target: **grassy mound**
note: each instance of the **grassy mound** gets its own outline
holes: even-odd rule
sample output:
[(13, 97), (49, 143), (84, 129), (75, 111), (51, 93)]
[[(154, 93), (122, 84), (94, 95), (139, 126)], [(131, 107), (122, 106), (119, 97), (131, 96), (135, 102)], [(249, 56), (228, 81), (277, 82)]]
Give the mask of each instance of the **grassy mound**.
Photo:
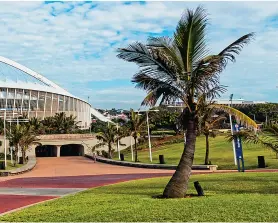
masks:
[[(219, 166), (219, 169), (237, 169), (234, 163), (232, 143), (228, 142), (225, 136), (218, 136), (215, 138), (210, 138), (210, 159), (211, 163)], [(276, 159), (276, 154), (269, 150), (259, 145), (249, 144), (243, 144), (243, 157), (244, 155), (246, 169), (252, 169), (257, 168), (257, 156), (265, 156), (265, 160), (268, 168), (278, 168), (278, 159)], [(157, 148), (153, 148), (153, 163), (159, 163), (159, 155), (164, 155), (165, 161), (168, 164), (178, 164), (181, 155), (183, 150), (183, 143), (176, 143), (174, 144), (161, 146)], [(205, 138), (201, 136), (197, 138), (195, 155), (194, 164), (204, 164), (205, 152)], [(149, 153), (148, 149), (143, 149), (145, 150), (138, 151), (138, 155), (140, 162), (149, 163)], [(131, 152), (125, 154), (125, 160), (131, 161)]]

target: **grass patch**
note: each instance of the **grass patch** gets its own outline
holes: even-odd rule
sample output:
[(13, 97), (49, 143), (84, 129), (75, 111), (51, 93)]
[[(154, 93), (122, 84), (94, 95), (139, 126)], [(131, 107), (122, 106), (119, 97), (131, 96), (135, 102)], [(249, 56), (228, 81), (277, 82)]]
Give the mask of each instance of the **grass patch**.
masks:
[[(19, 168), (24, 165), (22, 164), (17, 164), (14, 166), (11, 162), (11, 160), (7, 160), (7, 166), (5, 170), (0, 170), (0, 172), (5, 172), (5, 171), (14, 169)], [(4, 161), (4, 160), (0, 160), (1, 161), (5, 162)]]
[(274, 222), (278, 221), (277, 208), (278, 210), (278, 173), (235, 173), (231, 174), (192, 175), (190, 183), (188, 194), (196, 194), (193, 184), (195, 180), (199, 181), (203, 187), (206, 195), (205, 197), (195, 197), (180, 199), (155, 199), (151, 197), (161, 194), (169, 178), (157, 178), (133, 181), (92, 189), (56, 200), (37, 205), (11, 214), (0, 217), (1, 221), (58, 222), (118, 222), (122, 221), (131, 222), (142, 222), (151, 221), (161, 222), (172, 221), (181, 222), (190, 221), (194, 222), (198, 221), (207, 222), (232, 222), (236, 221), (245, 222)]
[[(218, 136), (215, 138), (210, 138), (210, 157), (211, 163), (219, 166), (218, 170), (219, 169), (237, 169), (234, 163), (232, 144), (225, 139), (225, 136)], [(266, 168), (278, 168), (278, 159), (276, 159), (276, 154), (270, 150), (265, 148), (260, 145), (248, 144), (243, 144), (243, 153), (245, 164), (246, 169), (252, 169), (257, 168), (257, 156), (265, 156), (266, 165), (269, 166)], [(175, 144), (167, 145), (156, 148), (153, 148), (153, 163), (159, 163), (159, 155), (164, 155), (165, 160), (166, 164), (178, 164), (180, 158), (183, 150), (183, 143), (179, 143)], [(197, 138), (195, 155), (194, 164), (204, 164), (205, 152), (205, 137), (201, 136)], [(141, 150), (143, 151), (138, 151), (138, 155), (140, 162), (149, 163), (149, 154), (148, 150)], [(124, 160), (131, 161), (131, 154), (127, 153)]]

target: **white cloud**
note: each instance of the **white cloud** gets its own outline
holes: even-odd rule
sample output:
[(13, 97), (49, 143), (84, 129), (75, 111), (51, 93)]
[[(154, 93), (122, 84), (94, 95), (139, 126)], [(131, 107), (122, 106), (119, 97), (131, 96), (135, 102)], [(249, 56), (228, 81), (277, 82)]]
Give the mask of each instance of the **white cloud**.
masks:
[[(124, 46), (134, 41), (145, 41), (150, 32), (160, 34), (173, 31), (184, 9), (188, 8), (195, 8), (200, 2), (148, 2), (142, 5), (138, 3), (124, 5), (120, 2), (98, 2), (94, 3), (68, 2), (57, 2), (45, 4), (41, 2), (1, 2), (0, 15), (0, 22), (1, 34), (0, 39), (1, 55), (5, 56), (33, 69), (66, 88), (78, 96), (86, 98), (88, 95), (92, 95), (93, 104), (108, 107), (114, 103), (115, 97), (121, 97), (118, 106), (128, 107), (127, 102), (139, 105), (145, 93), (134, 89), (132, 84), (127, 88), (133, 99), (116, 88), (97, 90), (92, 89), (87, 82), (101, 81), (119, 79), (130, 79), (138, 69), (134, 64), (127, 63), (116, 58), (115, 49), (120, 46)], [(265, 100), (276, 100), (273, 95), (267, 93), (267, 89), (278, 84), (276, 60), (277, 56), (278, 44), (275, 40), (278, 33), (277, 29), (267, 22), (270, 17), (278, 14), (278, 2), (205, 2), (204, 5), (210, 15), (209, 38), (210, 48), (213, 52), (217, 52), (243, 34), (253, 31), (257, 33), (256, 40), (243, 50), (242, 54), (238, 58), (236, 64), (229, 66), (221, 78), (223, 84), (229, 85), (229, 92), (236, 90), (246, 95), (246, 99), (255, 100), (257, 96)], [(99, 100), (96, 96), (100, 94), (107, 96), (107, 100)], [(258, 94), (250, 94), (250, 83)], [(82, 90), (77, 89), (76, 86), (82, 86)], [(268, 77), (262, 80), (262, 76)], [(96, 6), (90, 9), (92, 5)]]

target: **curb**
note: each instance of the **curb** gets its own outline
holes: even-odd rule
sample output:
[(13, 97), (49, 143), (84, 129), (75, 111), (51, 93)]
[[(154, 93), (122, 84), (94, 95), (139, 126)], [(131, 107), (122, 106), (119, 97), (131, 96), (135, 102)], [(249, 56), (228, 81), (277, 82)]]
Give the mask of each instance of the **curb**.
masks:
[(28, 161), (26, 165), (22, 166), (22, 167), (7, 171), (0, 172), (0, 177), (5, 177), (15, 175), (22, 174), (26, 172), (30, 171), (36, 166), (37, 160), (36, 162), (36, 158), (35, 156), (31, 156)]
[[(96, 161), (103, 163), (114, 165), (125, 166), (138, 168), (157, 169), (176, 170), (177, 166), (177, 165), (158, 164), (157, 164), (137, 163), (124, 161), (119, 161), (105, 158), (98, 156), (96, 157)], [(216, 171), (218, 167), (217, 165), (193, 165), (192, 168), (192, 170), (201, 170)], [(91, 155), (85, 154), (84, 156), (90, 159), (94, 159)]]

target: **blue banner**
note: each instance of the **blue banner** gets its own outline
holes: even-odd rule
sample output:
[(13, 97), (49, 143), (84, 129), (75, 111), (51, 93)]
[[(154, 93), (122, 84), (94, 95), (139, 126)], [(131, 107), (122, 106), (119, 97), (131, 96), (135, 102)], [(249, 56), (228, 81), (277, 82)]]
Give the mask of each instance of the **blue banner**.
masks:
[[(240, 138), (238, 137), (237, 136), (234, 140), (236, 153), (236, 158), (238, 159), (242, 159), (243, 155), (242, 150), (242, 143)], [(240, 131), (239, 126), (238, 124), (234, 124), (233, 127), (234, 132), (238, 132)]]
[[(242, 167), (242, 171), (244, 171), (244, 161), (243, 156), (242, 143), (240, 138), (238, 137), (237, 136), (234, 140), (236, 156), (236, 158), (239, 172)], [(233, 131), (235, 132), (239, 132), (240, 130), (240, 126), (236, 123), (234, 124), (233, 125)], [(240, 164), (241, 162), (241, 166), (240, 168)]]

